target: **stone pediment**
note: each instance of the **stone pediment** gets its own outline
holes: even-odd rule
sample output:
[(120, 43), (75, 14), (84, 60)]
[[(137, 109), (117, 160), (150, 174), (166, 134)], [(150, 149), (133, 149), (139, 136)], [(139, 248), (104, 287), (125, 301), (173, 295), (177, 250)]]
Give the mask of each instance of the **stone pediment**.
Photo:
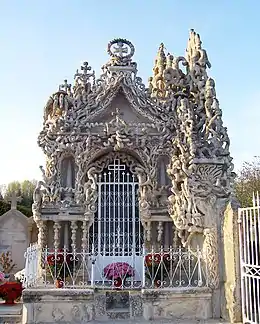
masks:
[(157, 118), (153, 117), (142, 109), (138, 109), (133, 105), (129, 101), (124, 93), (123, 89), (119, 89), (117, 95), (112, 99), (110, 104), (105, 107), (97, 113), (88, 116), (88, 121), (97, 122), (109, 122), (113, 119), (113, 115), (117, 109), (120, 113), (122, 119), (128, 124), (142, 124), (140, 123), (149, 124), (156, 122), (161, 124), (161, 121)]

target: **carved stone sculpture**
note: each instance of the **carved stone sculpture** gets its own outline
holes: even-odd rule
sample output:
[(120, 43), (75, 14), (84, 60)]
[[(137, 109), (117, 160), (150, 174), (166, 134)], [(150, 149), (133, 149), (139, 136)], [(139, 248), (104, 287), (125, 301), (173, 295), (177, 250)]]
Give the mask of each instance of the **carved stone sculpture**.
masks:
[[(206, 52), (202, 47), (200, 37), (195, 31), (191, 30), (185, 57), (176, 57), (171, 54), (166, 55), (164, 44), (160, 45), (148, 89), (142, 82), (141, 78), (137, 76), (137, 64), (132, 61), (135, 50), (131, 42), (120, 38), (111, 41), (108, 45), (109, 62), (103, 66), (100, 77), (96, 78), (95, 73), (86, 61), (75, 75), (75, 83), (72, 87), (66, 80), (56, 93), (51, 96), (45, 107), (43, 128), (37, 141), (47, 157), (46, 172), (42, 167), (43, 177), (43, 193), (38, 185), (34, 197), (34, 216), (38, 219), (41, 212), (48, 208), (64, 208), (64, 192), (70, 192), (70, 200), (65, 202), (68, 210), (82, 216), (85, 223), (84, 230), (91, 225), (97, 210), (98, 196), (97, 181), (112, 160), (119, 159), (125, 163), (138, 182), (140, 220), (143, 226), (147, 242), (151, 240), (153, 215), (159, 215), (160, 210), (166, 211), (166, 217), (174, 223), (174, 229), (184, 246), (189, 245), (192, 237), (199, 233), (204, 236), (204, 249), (207, 253), (207, 260), (212, 286), (218, 286), (217, 273), (216, 226), (219, 215), (219, 202), (223, 200), (228, 201), (232, 188), (234, 177), (232, 159), (229, 152), (230, 141), (222, 120), (222, 114), (216, 94), (214, 79), (208, 77), (207, 70), (211, 66)], [(74, 178), (68, 182), (72, 187), (62, 188), (61, 164), (64, 157), (70, 157), (74, 164), (71, 168), (70, 177), (75, 169)], [(161, 156), (166, 156), (170, 163), (166, 165), (168, 180), (167, 186), (159, 177), (159, 168)], [(163, 235), (163, 227), (159, 219), (156, 226), (158, 234), (155, 241), (160, 241)]]

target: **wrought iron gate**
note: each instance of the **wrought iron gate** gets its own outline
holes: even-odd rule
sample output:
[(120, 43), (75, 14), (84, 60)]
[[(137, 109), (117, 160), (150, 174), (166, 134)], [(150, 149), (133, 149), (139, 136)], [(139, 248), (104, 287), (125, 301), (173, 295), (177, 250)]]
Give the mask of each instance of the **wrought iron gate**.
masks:
[(249, 323), (260, 324), (260, 206), (258, 196), (257, 199), (252, 198), (254, 203), (253, 207), (239, 209), (239, 225), (240, 247), (241, 280), (242, 308), (243, 323)]
[(136, 273), (141, 275), (142, 265), (142, 257), (143, 233), (139, 215), (138, 190), (138, 180), (126, 165), (116, 158), (111, 165), (109, 164), (98, 177), (98, 208), (90, 234), (90, 241), (95, 257), (95, 264), (96, 268), (94, 281), (102, 280), (102, 271), (106, 265), (115, 262), (127, 262), (137, 270)]

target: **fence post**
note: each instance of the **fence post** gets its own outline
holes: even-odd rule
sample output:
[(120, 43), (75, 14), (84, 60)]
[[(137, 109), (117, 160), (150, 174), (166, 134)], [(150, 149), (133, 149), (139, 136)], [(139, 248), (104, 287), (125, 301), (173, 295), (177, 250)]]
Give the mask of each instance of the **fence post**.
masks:
[(94, 256), (94, 244), (92, 244), (92, 254), (91, 269), (91, 286), (93, 289), (94, 285), (94, 263), (95, 265)]
[(142, 254), (143, 258), (142, 267), (142, 288), (145, 288), (145, 260), (146, 254), (145, 256), (146, 252), (145, 245), (143, 245)]

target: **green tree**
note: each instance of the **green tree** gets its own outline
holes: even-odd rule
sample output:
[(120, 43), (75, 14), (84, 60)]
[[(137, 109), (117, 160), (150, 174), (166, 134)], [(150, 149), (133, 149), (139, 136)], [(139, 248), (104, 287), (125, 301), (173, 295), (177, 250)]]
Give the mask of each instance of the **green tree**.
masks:
[(29, 207), (31, 207), (31, 206), (33, 202), (33, 193), (35, 189), (36, 185), (36, 181), (34, 180), (32, 181), (26, 180), (22, 182), (21, 182), (20, 186), (22, 201), (21, 200), (21, 205)]
[(235, 188), (234, 186), (236, 196), (238, 199), (241, 205), (241, 207), (248, 207), (252, 206), (253, 202), (252, 200), (254, 192), (256, 194), (258, 191), (260, 195), (260, 158), (259, 156), (255, 156), (253, 161), (251, 162), (245, 162), (242, 167), (242, 168), (238, 173), (238, 175), (235, 181)]
[(6, 186), (6, 189), (4, 195), (5, 200), (7, 200), (11, 196), (12, 192), (15, 192), (18, 197), (19, 195), (22, 199), (20, 203), (20, 205), (25, 206), (31, 208), (31, 206), (33, 202), (33, 193), (36, 186), (36, 182), (35, 180), (29, 181), (30, 180), (25, 180), (21, 182), (17, 181), (14, 181), (10, 183)]
[(21, 197), (21, 201), (17, 204), (17, 209), (27, 216), (32, 216), (32, 211), (31, 207), (33, 202), (33, 193), (36, 186), (36, 182), (35, 180), (29, 181), (30, 180), (26, 180), (21, 182), (17, 181), (10, 182), (9, 184), (5, 185), (1, 185), (0, 188), (1, 196), (5, 199), (3, 200), (0, 199), (0, 215), (4, 214), (5, 212), (9, 210), (11, 206), (10, 207), (9, 198), (10, 198), (12, 193), (15, 192), (17, 196)]
[[(1, 200), (0, 203), (0, 216), (4, 214), (5, 213), (10, 210), (11, 206), (11, 204), (10, 204), (5, 201)], [(22, 206), (23, 205), (18, 205), (17, 207), (17, 211), (18, 210), (24, 214), (24, 215), (28, 217), (32, 216), (32, 211), (30, 207)]]

